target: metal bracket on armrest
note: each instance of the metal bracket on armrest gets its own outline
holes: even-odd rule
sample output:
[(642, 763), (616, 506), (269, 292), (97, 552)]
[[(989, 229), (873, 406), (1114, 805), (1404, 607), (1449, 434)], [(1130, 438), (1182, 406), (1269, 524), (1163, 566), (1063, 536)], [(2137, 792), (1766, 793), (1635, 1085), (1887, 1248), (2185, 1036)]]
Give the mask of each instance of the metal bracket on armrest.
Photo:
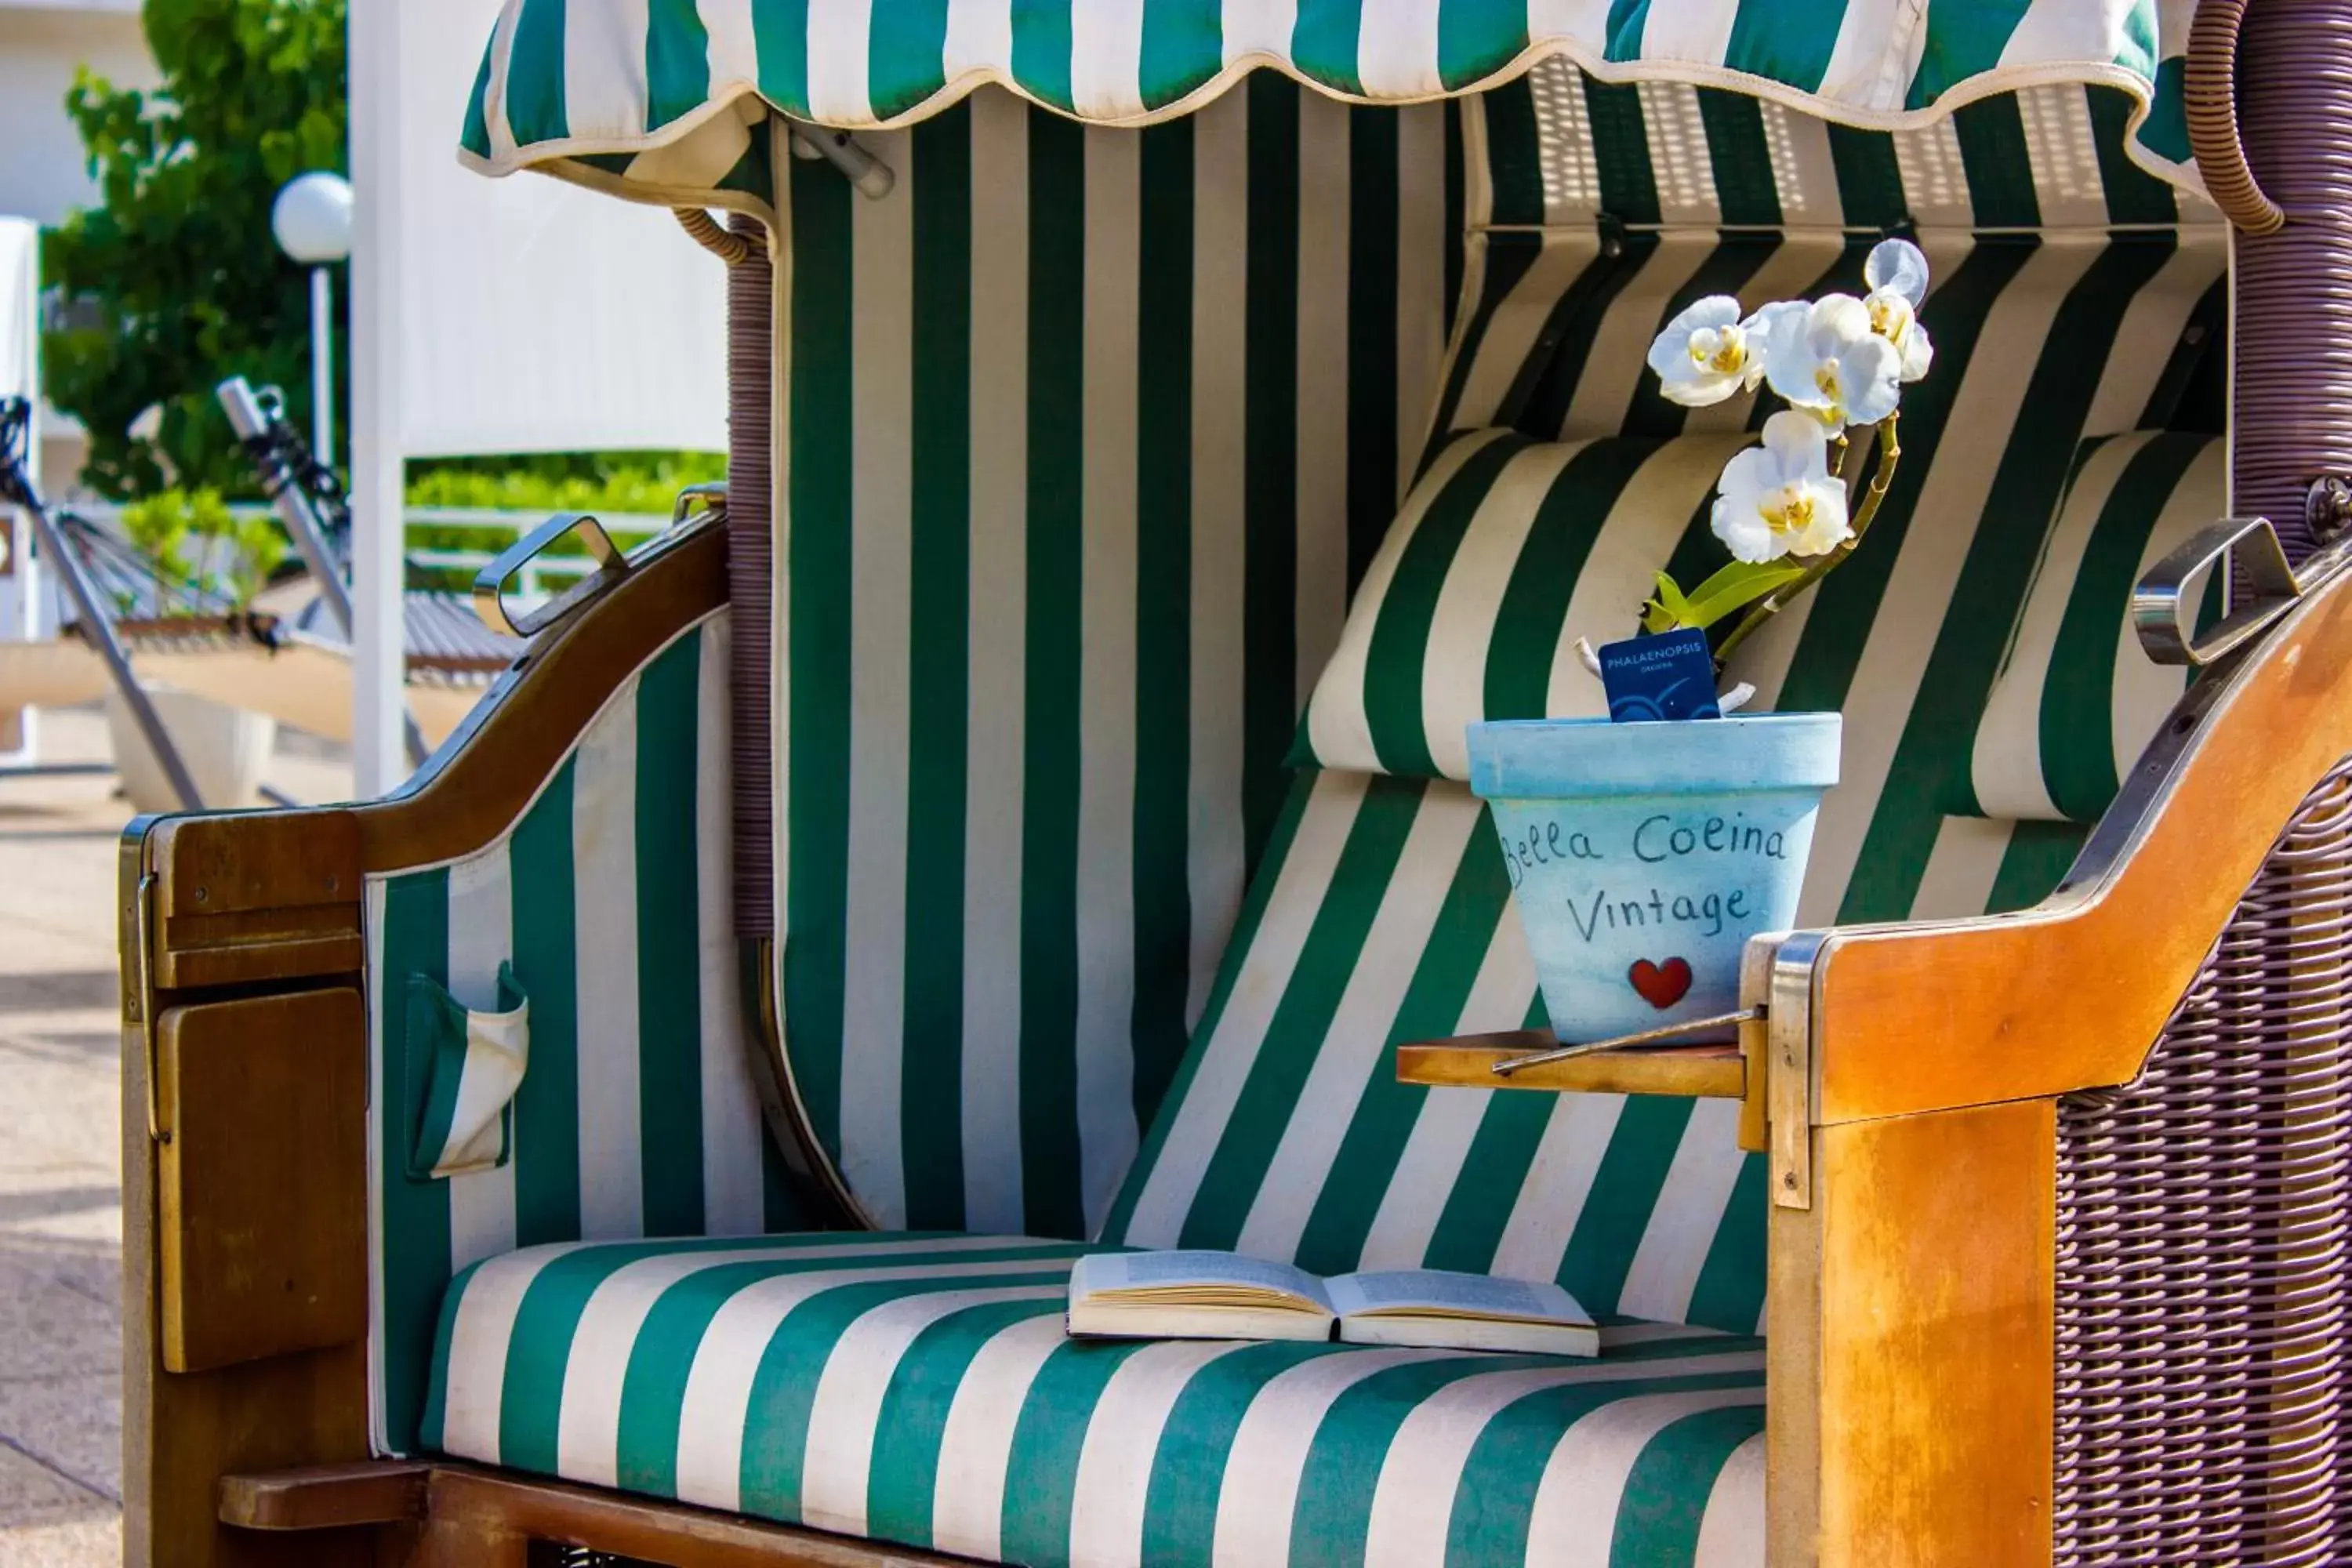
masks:
[[(2145, 652), (2158, 665), (2205, 667), (2249, 643), (2284, 616), (2305, 594), (2352, 563), (2352, 548), (2342, 542), (2315, 552), (2299, 569), (2289, 563), (2273, 524), (2266, 518), (2223, 520), (2203, 529), (2154, 566), (2134, 590), (2130, 610)], [(2213, 573), (2233, 568), (2242, 575), (2245, 596), (2217, 624), (2200, 635), (2193, 626), (2196, 605)]]
[[(593, 516), (586, 513), (559, 513), (509, 547), (478, 574), (472, 588), (477, 614), (489, 629), (526, 639), (571, 615), (625, 577), (630, 568), (626, 558)], [(518, 616), (509, 609), (503, 595), (506, 581), (575, 528), (579, 531), (596, 567), (582, 580), (539, 608)]]
[(1796, 932), (1780, 941), (1772, 952), (1769, 984), (1767, 1082), (1770, 1199), (1776, 1207), (1802, 1210), (1811, 1207), (1811, 1143), (1816, 1093), (1812, 1044), (1815, 979), (1831, 931)]

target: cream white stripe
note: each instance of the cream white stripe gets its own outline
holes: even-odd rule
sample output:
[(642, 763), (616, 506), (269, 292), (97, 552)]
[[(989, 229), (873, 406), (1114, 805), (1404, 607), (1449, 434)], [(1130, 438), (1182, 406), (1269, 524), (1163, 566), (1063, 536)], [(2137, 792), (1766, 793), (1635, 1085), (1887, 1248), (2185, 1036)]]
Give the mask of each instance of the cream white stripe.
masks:
[(1297, 95), (1300, 189), (1314, 195), (1299, 208), (1296, 283), (1296, 454), (1294, 495), (1297, 561), (1295, 626), (1295, 700), (1303, 706), (1340, 634), (1347, 612), (1349, 256), (1349, 110), (1310, 91)]
[(1398, 500), (1406, 492), (1433, 416), (1444, 353), (1444, 108), (1423, 104), (1398, 110), (1398, 205), (1396, 333)]
[(2046, 787), (2041, 751), (2041, 711), (2055, 643), (2096, 523), (2132, 458), (2147, 445), (2147, 435), (2116, 437), (2085, 458), (2045, 539), (2003, 669), (1990, 697), (1976, 732), (1970, 772), (1979, 805), (1990, 816), (2049, 820), (2059, 815)]
[[(870, 1467), (884, 1402), (905, 1354), (922, 1331), (968, 1308), (1004, 1302), (1064, 1300), (1068, 1290), (1066, 1284), (933, 1292), (901, 1298), (869, 1310), (848, 1327), (830, 1352), (812, 1401), (802, 1479), (802, 1522), (861, 1537), (866, 1533)], [(1057, 1313), (1044, 1320), (1058, 1324)]]
[(811, 110), (817, 121), (857, 124), (870, 119), (868, 61), (872, 0), (808, 0), (805, 21), (806, 83)]
[(1538, 1279), (1555, 1279), (1622, 1110), (1625, 1099), (1615, 1095), (1573, 1094), (1558, 1097), (1515, 1199), (1493, 1258), (1492, 1272), (1507, 1277)]
[(1665, 320), (1671, 301), (1719, 245), (1711, 230), (1704, 234), (1665, 234), (1633, 279), (1610, 304), (1593, 337), (1560, 432), (1563, 438), (1613, 435), (1622, 427), (1634, 392), (1649, 374), (1644, 359), (1650, 344)]
[[(1774, 104), (1763, 105), (1764, 130), (1784, 224), (1831, 229), (1838, 228), (1845, 221), (1827, 121)], [(1789, 298), (1809, 289), (1810, 279), (1799, 285), (1760, 293), (1756, 303), (1767, 299)], [(1824, 234), (1818, 238), (1835, 251), (1836, 236)], [(1769, 272), (1780, 258), (1778, 250), (1763, 269)], [(1797, 241), (1801, 248), (1809, 248), (1810, 235)], [(1780, 250), (1790, 249), (1790, 241), (1784, 241)]]
[(1287, 60), (1296, 23), (1297, 0), (1223, 0), (1221, 18), (1223, 58), (1227, 64), (1252, 54), (1260, 54)]
[(1364, 703), (1364, 683), (1373, 625), (1402, 556), (1433, 500), (1474, 454), (1509, 433), (1488, 428), (1465, 434), (1440, 453), (1391, 525), (1358, 590), (1356, 613), (1351, 615), (1317, 689), (1308, 717), (1308, 731), (1315, 754), (1328, 762), (1341, 759), (1370, 759), (1375, 755)]
[(1121, 1239), (1143, 1245), (1173, 1245), (1213, 1152), (1233, 1113), (1325, 895), (1369, 783), (1362, 774), (1325, 773), (1307, 804), (1239, 979), (1205, 1045), (1196, 1039), (1192, 1049), (1201, 1053), (1190, 1085), (1147, 1177)]
[(1106, 1568), (1141, 1568), (1147, 1499), (1157, 1450), (1171, 1411), (1194, 1374), (1214, 1361), (1245, 1348), (1243, 1342), (1176, 1341), (1149, 1344), (1128, 1357), (1109, 1377), (1087, 1418), (1075, 1480), (1068, 1539), (1068, 1560)]
[(1333, 1168), (1340, 1145), (1371, 1082), (1388, 1066), (1388, 1047), (1396, 1015), (1428, 942), (1471, 832), (1490, 832), (1478, 814), (1436, 806), (1417, 812), (1336, 1007), (1257, 1189), (1234, 1247), (1248, 1257), (1290, 1259)]
[(973, 226), (971, 238), (971, 521), (966, 774), (961, 1131), (966, 1226), (982, 1231), (1018, 1227), (1023, 1218), (1019, 1052), (1021, 1031), (1020, 951), (1025, 724), (1026, 525), (1026, 398), (999, 394), (1025, 383), (1027, 345), (1027, 108), (1006, 93), (982, 92), (971, 99), (971, 195), (995, 216)]
[[(1541, 237), (1539, 255), (1495, 308), (1477, 343), (1451, 422), (1458, 429), (1492, 424), (1517, 374), (1542, 333), (1553, 309), (1578, 277), (1598, 260), (1598, 241), (1588, 233), (1547, 231)], [(1465, 298), (1475, 309), (1476, 298), (1465, 286)]]
[[(1974, 224), (1974, 210), (1956, 123), (1948, 118), (1892, 138), (1904, 195), (1916, 221), (1923, 228), (1946, 227), (1966, 230)], [(1934, 266), (1931, 253), (1931, 278), (1944, 275)]]
[(638, 1237), (643, 1231), (636, 908), (635, 811), (639, 677), (635, 676), (583, 737), (575, 757), (572, 819), (577, 1002), (576, 1024), (580, 1220), (583, 1239)]
[(713, 94), (732, 84), (758, 82), (758, 65), (752, 0), (697, 0), (697, 11), (707, 36), (706, 62)]
[[(447, 878), (448, 987), (453, 997), (469, 1010), (499, 1010), (499, 968), (512, 957), (512, 884), (509, 840), (502, 839), (482, 853), (450, 866)], [(447, 1179), (452, 1274), (482, 1258), (512, 1250), (516, 1244), (515, 1166), (511, 1160), (503, 1165)], [(400, 991), (387, 994), (404, 996), (404, 978)]]
[(1538, 514), (1558, 479), (1582, 450), (1581, 444), (1533, 446), (1510, 457), (1481, 500), (1447, 567), (1423, 644), (1420, 691), (1424, 742), (1438, 771), (1452, 778), (1467, 777), (1466, 726), (1486, 717), (1484, 698), (1489, 649), (1497, 615)]
[(1307, 1458), (1324, 1415), (1349, 1389), (1386, 1369), (1431, 1361), (1465, 1359), (1461, 1352), (1418, 1350), (1382, 1350), (1328, 1354), (1304, 1362), (1270, 1378), (1252, 1400), (1236, 1429), (1225, 1458), (1215, 1518), (1212, 1562), (1218, 1568), (1246, 1568), (1290, 1562), (1291, 1529)]
[(1737, 1387), (1637, 1396), (1603, 1405), (1571, 1425), (1552, 1451), (1532, 1506), (1528, 1535), (1530, 1560), (1543, 1560), (1564, 1568), (1605, 1568), (1610, 1561), (1610, 1532), (1592, 1529), (1592, 1521), (1616, 1518), (1632, 1469), (1650, 1442), (1676, 1419), (1706, 1411), (1763, 1402), (1761, 1388)]
[(1193, 116), (1193, 312), (1190, 394), (1192, 418), (1191, 681), (1188, 876), (1193, 923), (1186, 1021), (1188, 1031), (1198, 1024), (1238, 909), (1244, 880), (1241, 801), (1244, 689), (1244, 437), (1243, 400), (1233, 393), (1244, 385), (1246, 319), (1246, 94), (1229, 92)]
[[(893, 1227), (905, 1221), (902, 1102), (910, 681), (908, 584), (911, 574), (911, 335), (913, 192), (900, 189), (885, 200), (850, 203), (856, 270), (851, 317), (851, 606), (850, 662), (857, 676), (850, 736), (847, 908), (845, 924), (840, 1127), (842, 1173), (878, 1224)], [(872, 151), (894, 167), (906, 167), (906, 133), (869, 137)]]
[[(2147, 657), (2127, 617), (2118, 626), (2110, 702), (2113, 750), (2117, 779), (2128, 779), (2144, 749), (2185, 690), (2189, 672), (2179, 667), (2159, 666)], [(2228, 510), (2224, 479), (2225, 444), (2217, 438), (2193, 459), (2161, 510), (2135, 570), (2134, 582), (2141, 581), (2151, 567), (2200, 528), (2222, 516)]]
[(1926, 6), (1850, 5), (1846, 6), (1819, 90), (1825, 99), (1883, 110), (1902, 109), (1912, 71), (1905, 57), (1906, 25), (1915, 25)]
[(1748, 1157), (1737, 1144), (1738, 1104), (1730, 1100), (1705, 1100), (1695, 1103), (1628, 1270), (1617, 1310), (1631, 1316), (1680, 1322), (1687, 1318), (1694, 1291), (1732, 1197), (1737, 1178)]
[[(652, 1309), (666, 1292), (698, 1273), (740, 1264), (862, 1260), (865, 1266), (779, 1275), (765, 1282), (790, 1291), (805, 1283), (810, 1292), (851, 1279), (926, 1277), (973, 1268), (974, 1264), (940, 1262), (938, 1254), (985, 1254), (1024, 1245), (1018, 1238), (961, 1237), (938, 1240), (899, 1239), (808, 1246), (751, 1246), (665, 1252), (622, 1265), (599, 1282), (580, 1310), (566, 1366), (559, 1426), (559, 1458), (564, 1476), (610, 1485), (616, 1479), (616, 1444), (623, 1393), (630, 1356)], [(1048, 1262), (1023, 1261), (1012, 1267), (1037, 1272), (1055, 1266)], [(718, 1319), (703, 1339), (706, 1351), (717, 1342)]]
[(2014, 824), (2007, 820), (1948, 816), (1942, 820), (1927, 866), (1922, 875), (1908, 917), (1914, 921), (1974, 917), (1987, 911), (2003, 856), (2011, 838)]
[(1012, 0), (949, 0), (947, 23), (942, 50), (942, 66), (950, 82), (965, 73), (991, 69), (1002, 76), (1010, 74), (1012, 51)]
[(1672, 60), (1720, 65), (1728, 54), (1735, 17), (1739, 7), (1736, 0), (1686, 0), (1684, 5), (1648, 8), (1640, 45), (1641, 57), (1646, 60)]
[[(793, 1308), (829, 1289), (866, 1279), (888, 1279), (893, 1270), (875, 1269), (773, 1277), (747, 1287), (729, 1299), (709, 1324), (692, 1364), (681, 1406), (677, 1476), (679, 1500), (733, 1511), (739, 1504), (742, 1447), (756, 1374), (772, 1340)], [(898, 1272), (929, 1279), (975, 1279), (1066, 1267), (1040, 1260), (993, 1259), (943, 1266), (933, 1264)]]
[(1085, 546), (1081, 564), (1079, 700), (1087, 719), (1078, 765), (1076, 889), (1076, 1105), (1080, 1157), (1080, 1196), (1089, 1235), (1103, 1216), (1139, 1138), (1133, 1104), (1134, 816), (1137, 720), (1137, 494), (1139, 294), (1139, 138), (1116, 130), (1088, 129), (1085, 142), (1087, 270), (1083, 310), (1084, 456), (1081, 479)]
[(2046, 226), (2102, 226), (2108, 218), (2105, 191), (2084, 88), (2072, 86), (2030, 89), (2015, 95), (2024, 134), (2025, 151), (2041, 222)]
[(732, 912), (732, 818), (730, 659), (731, 620), (724, 611), (701, 625), (697, 677), (696, 843), (698, 941), (698, 944), (704, 1228), (707, 1235), (757, 1234), (764, 1223), (761, 1114), (749, 1064), (750, 1039), (743, 1007)]
[(1356, 71), (1365, 94), (1374, 97), (1416, 97), (1443, 91), (1444, 85), (1439, 71), (1439, 0), (1361, 0)]
[[(1534, 111), (1543, 189), (1543, 222), (1557, 228), (1587, 226), (1602, 202), (1583, 76), (1564, 60), (1556, 58), (1539, 64), (1528, 77)], [(1465, 157), (1475, 167), (1489, 205), (1486, 211), (1470, 216), (1473, 225), (1491, 218), (1491, 188), (1486, 135), (1480, 135), (1476, 151), (1465, 149)], [(1465, 122), (1485, 128), (1484, 94), (1465, 100)], [(1592, 37), (1605, 37), (1605, 2), (1602, 12), (1592, 17)], [(1530, 15), (1530, 31), (1537, 20)]]
[(1993, 476), (2021, 411), (2028, 377), (2019, 369), (2038, 360), (2058, 307), (2096, 253), (2076, 246), (2043, 245), (2026, 261), (1989, 312), (1966, 377), (1957, 391), (1935, 461), (1923, 481), (1915, 526), (1906, 536), (1880, 610), (1874, 621), (1846, 702), (1841, 784), (1824, 798), (1798, 918), (1801, 926), (1829, 922), (1848, 884), (1926, 666), (1945, 618), (1949, 595), (1979, 524)]
[(504, 1375), (515, 1320), (524, 1295), (541, 1270), (561, 1257), (591, 1244), (571, 1243), (532, 1247), (488, 1259), (470, 1277), (459, 1299), (451, 1326), (446, 1361), (446, 1386), (442, 1447), (446, 1453), (497, 1464), (500, 1458), (499, 1437)]
[(1764, 1568), (1767, 1534), (1766, 1509), (1767, 1439), (1760, 1432), (1741, 1444), (1723, 1465), (1706, 1502), (1695, 1551), (1693, 1568)]
[[(1465, 1089), (1424, 1095), (1366, 1236), (1359, 1267), (1367, 1268), (1422, 1266), (1494, 1090)], [(1515, 901), (1507, 901), (1454, 1027), (1456, 1035), (1517, 1029), (1525, 1022), (1535, 989), (1531, 961)], [(1482, 812), (1474, 833), (1488, 832)], [(1459, 790), (1459, 786), (1437, 785), (1433, 789)]]
[(1140, 114), (1145, 110), (1139, 78), (1144, 19), (1144, 0), (1092, 0), (1071, 7), (1069, 14), (1072, 43), (1069, 73), (1073, 106), (1080, 116), (1099, 119), (1122, 119)]
[(1670, 443), (1643, 462), (1617, 495), (1577, 577), (1548, 678), (1546, 715), (1550, 717), (1599, 716), (1606, 713), (1605, 691), (1583, 666), (1574, 649), (1574, 637), (1584, 634), (1598, 643), (1632, 634), (1639, 604), (1646, 597), (1655, 574), (1667, 563), (1688, 521), (1713, 490), (1726, 462), (1750, 439), (1744, 433)]
[(611, 0), (593, 8), (567, 8), (564, 28), (564, 78), (566, 133), (572, 138), (635, 137), (645, 133), (646, 84), (644, 69), (648, 23), (646, 0)]
[(1068, 1342), (1061, 1319), (1047, 1315), (1020, 1322), (996, 1334), (976, 1353), (958, 1384), (942, 1429), (934, 1488), (930, 1545), (936, 1550), (991, 1562), (998, 1561), (1011, 1446), (1029, 1390), (1044, 1363)]
[[(1710, 232), (1683, 237), (1712, 247), (1717, 239), (1711, 226), (1722, 221), (1721, 201), (1714, 176), (1712, 158), (1696, 89), (1679, 82), (1652, 81), (1640, 84), (1638, 97), (1662, 222), (1669, 226), (1705, 227)], [(1593, 365), (1615, 363), (1595, 353), (1587, 362), (1586, 375)], [(1658, 323), (1643, 328), (1642, 349)], [(1643, 356), (1637, 351), (1630, 363), (1639, 367)], [(1654, 6), (1648, 15), (1654, 20), (1658, 15)]]

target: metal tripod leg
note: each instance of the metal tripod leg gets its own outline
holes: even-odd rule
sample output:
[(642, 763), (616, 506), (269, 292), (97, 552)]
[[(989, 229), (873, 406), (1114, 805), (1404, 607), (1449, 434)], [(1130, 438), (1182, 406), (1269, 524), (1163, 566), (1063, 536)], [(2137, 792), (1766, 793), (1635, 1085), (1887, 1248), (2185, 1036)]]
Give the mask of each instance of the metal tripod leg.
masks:
[(92, 587), (80, 560), (70, 549), (31, 482), (16, 443), (7, 438), (12, 420), (22, 418), (19, 411), (0, 404), (0, 496), (23, 505), (77, 607), (82, 634), (96, 646), (145, 739), (186, 811), (202, 811), (205, 805), (179, 751), (137, 678)]

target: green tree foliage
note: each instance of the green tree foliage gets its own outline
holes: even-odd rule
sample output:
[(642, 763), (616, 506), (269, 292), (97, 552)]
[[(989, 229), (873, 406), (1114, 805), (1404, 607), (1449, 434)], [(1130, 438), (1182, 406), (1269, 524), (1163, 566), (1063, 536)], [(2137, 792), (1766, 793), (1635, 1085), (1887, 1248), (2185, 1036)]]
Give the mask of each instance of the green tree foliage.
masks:
[[(163, 81), (154, 91), (122, 90), (84, 69), (67, 100), (102, 193), (103, 205), (76, 214), (47, 237), (45, 276), (93, 319), (47, 335), (44, 375), (50, 400), (81, 419), (91, 434), (88, 483), (117, 499), (155, 494), (172, 485), (251, 495), (257, 482), (214, 399), (213, 386), (231, 373), (284, 387), (297, 427), (309, 426), (309, 297), (304, 271), (278, 250), (268, 226), (271, 203), (284, 181), (309, 169), (341, 169), (346, 139), (345, 0), (145, 0), (142, 20)], [(163, 412), (152, 441), (131, 436), (129, 426), (152, 405)]]

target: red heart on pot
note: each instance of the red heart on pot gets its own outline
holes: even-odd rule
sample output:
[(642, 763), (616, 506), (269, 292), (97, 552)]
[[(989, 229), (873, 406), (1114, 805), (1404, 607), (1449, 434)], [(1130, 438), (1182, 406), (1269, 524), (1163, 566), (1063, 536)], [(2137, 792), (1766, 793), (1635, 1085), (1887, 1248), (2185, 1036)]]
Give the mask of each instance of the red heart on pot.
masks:
[(1682, 957), (1670, 957), (1662, 966), (1645, 959), (1635, 961), (1629, 972), (1630, 982), (1638, 994), (1654, 1007), (1663, 1010), (1681, 1000), (1689, 990), (1693, 979), (1691, 966)]

